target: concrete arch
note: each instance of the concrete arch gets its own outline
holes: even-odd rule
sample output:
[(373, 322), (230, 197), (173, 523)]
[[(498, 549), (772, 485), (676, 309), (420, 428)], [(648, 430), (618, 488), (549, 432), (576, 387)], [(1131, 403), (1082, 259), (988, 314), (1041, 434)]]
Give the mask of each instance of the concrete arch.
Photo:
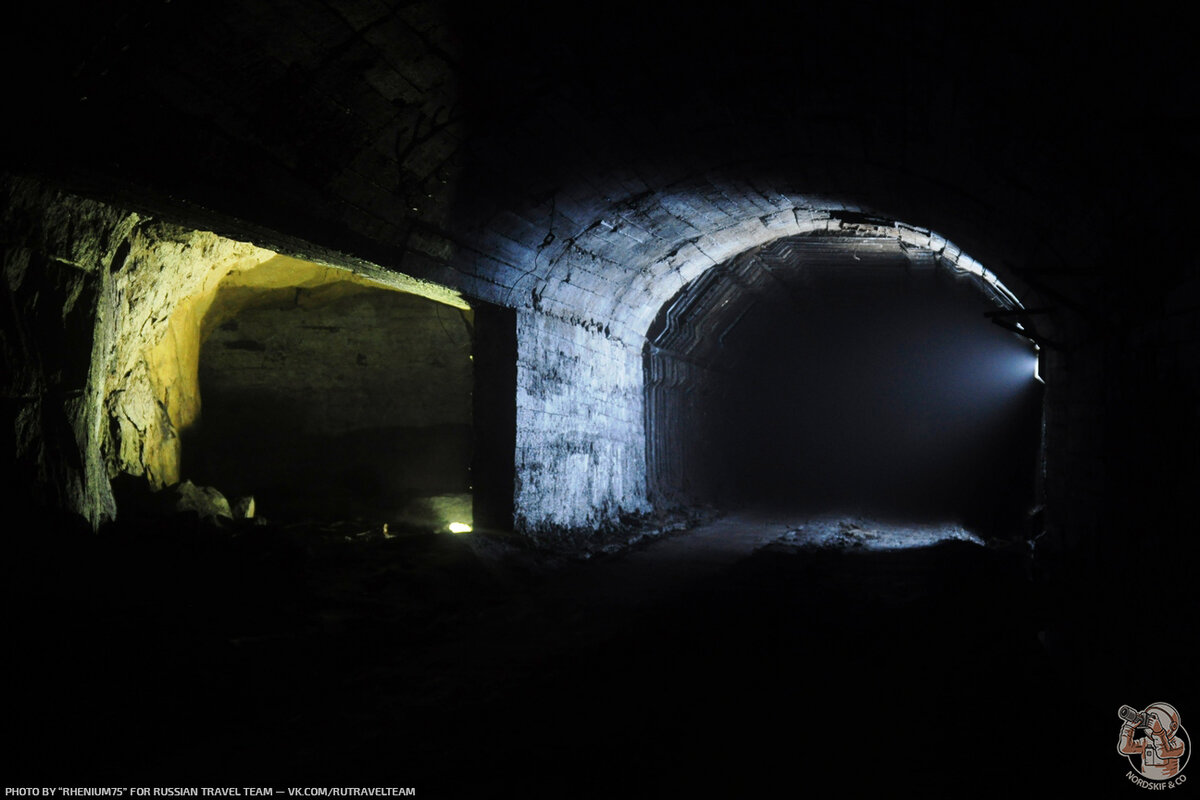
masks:
[[(850, 212), (828, 218), (804, 233), (771, 240), (704, 269), (662, 305), (646, 334), (644, 400), (648, 499), (659, 507), (715, 502), (730, 478), (720, 467), (733, 453), (717, 456), (703, 442), (713, 435), (711, 398), (728, 394), (730, 375), (740, 374), (747, 354), (745, 334), (738, 334), (748, 316), (757, 321), (756, 329), (763, 333), (762, 320), (793, 318), (809, 296), (841, 272), (876, 282), (886, 278), (888, 291), (914, 287), (913, 280), (939, 271), (975, 289), (987, 305), (1002, 312), (1020, 312), (1025, 306), (992, 271), (935, 233)], [(743, 342), (730, 348), (727, 338)], [(930, 284), (919, 280), (914, 286), (926, 287)], [(799, 312), (807, 317), (817, 309)], [(791, 350), (782, 340), (777, 345)]]
[[(714, 243), (711, 248), (693, 242), (687, 255), (677, 260), (663, 260), (651, 266), (662, 270), (651, 279), (634, 288), (623, 297), (623, 307), (638, 309), (631, 316), (638, 323), (643, 322), (648, 309), (658, 309), (675, 294), (709, 269), (756, 248), (774, 244), (793, 237), (816, 233), (838, 233), (846, 236), (890, 239), (907, 246), (926, 251), (953, 271), (974, 277), (979, 287), (1001, 308), (1011, 310), (1025, 308), (1019, 298), (996, 274), (944, 237), (930, 230), (900, 222), (890, 221), (847, 209), (804, 209), (792, 208), (792, 220), (773, 216), (758, 218), (761, 228), (744, 222), (736, 231), (721, 237), (703, 237)], [(643, 302), (631, 302), (640, 289)], [(675, 279), (680, 281), (674, 292), (668, 294)]]
[(746, 252), (790, 237), (823, 234), (884, 238), (931, 255), (948, 268), (974, 279), (1000, 309), (1022, 309), (1025, 285), (1014, 291), (997, 273), (936, 232), (889, 218), (858, 205), (816, 197), (731, 185), (720, 191), (714, 178), (704, 185), (647, 193), (598, 213), (586, 229), (562, 242), (542, 240), (556, 252), (515, 280), (507, 299), (518, 308), (517, 527), (536, 536), (611, 524), (625, 513), (647, 511), (652, 507), (646, 465), (646, 415), (642, 350), (648, 330), (664, 304), (701, 274)]
[[(944, 214), (899, 214), (870, 205), (815, 194), (776, 189), (772, 183), (709, 176), (647, 189), (608, 202), (551, 200), (548, 207), (503, 215), (478, 232), (476, 248), (504, 258), (508, 266), (489, 270), (495, 282), (485, 293), (500, 303), (590, 325), (637, 346), (663, 302), (704, 271), (749, 249), (789, 236), (829, 231), (893, 238), (909, 246), (927, 249), (995, 287), (1009, 305), (1021, 306), (1014, 298), (1028, 298), (1026, 304), (1040, 303), (1040, 293), (1023, 280), (1016, 266), (1037, 258), (1048, 264), (1054, 260), (1013, 249), (1011, 241), (1003, 249), (988, 245), (978, 223), (949, 218)], [(939, 226), (925, 224), (926, 218), (938, 218), (971, 235), (968, 243), (940, 232)], [(914, 187), (913, 208), (924, 210), (919, 198), (929, 187)], [(996, 219), (998, 232), (1012, 227), (1015, 221)], [(464, 265), (463, 272), (478, 272), (482, 264)]]

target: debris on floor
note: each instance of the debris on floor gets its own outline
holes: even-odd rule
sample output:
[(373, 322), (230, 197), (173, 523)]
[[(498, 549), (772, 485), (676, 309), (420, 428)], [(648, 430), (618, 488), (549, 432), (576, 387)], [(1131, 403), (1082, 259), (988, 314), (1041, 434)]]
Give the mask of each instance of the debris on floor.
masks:
[(806, 549), (887, 550), (926, 547), (947, 541), (961, 541), (984, 546), (984, 540), (955, 523), (891, 523), (875, 520), (832, 517), (812, 520), (788, 530), (775, 544)]

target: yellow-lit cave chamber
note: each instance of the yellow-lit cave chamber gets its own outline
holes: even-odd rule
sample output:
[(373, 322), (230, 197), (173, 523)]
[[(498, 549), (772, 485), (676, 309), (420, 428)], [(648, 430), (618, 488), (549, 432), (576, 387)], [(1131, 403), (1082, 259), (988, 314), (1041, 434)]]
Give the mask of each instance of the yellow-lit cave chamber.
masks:
[[(118, 388), (113, 418), (128, 429), (122, 438), (127, 472), (143, 472), (153, 487), (213, 487), (227, 499), (234, 518), (250, 515), (284, 523), (363, 522), (376, 528), (466, 531), (472, 524), (471, 474), (472, 450), (473, 310), (457, 296), (423, 284), (395, 287), (343, 268), (326, 266), (255, 248), (200, 272), (168, 311), (165, 330), (143, 350), (145, 403), (131, 404)], [(158, 416), (154, 423), (137, 425), (130, 404)]]
[(346, 273), (279, 256), (249, 271), (232, 275), (221, 284), (202, 324), (198, 375), (203, 406), (198, 421), (184, 434), (182, 472), (196, 482), (226, 487), (234, 495), (255, 495), (261, 506), (279, 517), (323, 519), (369, 517), (422, 526), (470, 522), (472, 312), (412, 294), (382, 288)]

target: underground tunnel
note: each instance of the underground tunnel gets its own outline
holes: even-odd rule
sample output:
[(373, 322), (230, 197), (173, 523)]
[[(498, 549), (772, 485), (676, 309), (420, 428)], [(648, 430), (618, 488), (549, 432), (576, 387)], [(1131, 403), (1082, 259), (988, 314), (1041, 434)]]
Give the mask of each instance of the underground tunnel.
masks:
[(809, 235), (784, 239), (739, 256), (701, 275), (665, 304), (648, 332), (645, 358), (648, 473), (652, 493), (662, 501), (705, 503), (727, 508), (761, 505), (819, 514), (882, 515), (921, 521), (956, 522), (987, 536), (1019, 536), (1037, 501), (1042, 395), (1036, 368), (1038, 346), (1018, 331), (991, 324), (986, 315), (1012, 309), (1012, 294), (932, 253), (884, 238)]
[[(749, 771), (768, 782), (824, 740), (820, 724), (783, 740), (770, 735), (773, 714), (849, 714), (888, 738), (904, 737), (928, 706), (966, 708), (986, 722), (989, 748), (1020, 736), (1024, 721), (1006, 708), (1057, 703), (1070, 685), (1057, 674), (1092, 662), (1091, 688), (1124, 664), (1105, 632), (1089, 626), (1098, 603), (1112, 620), (1131, 619), (1118, 603), (1046, 581), (1036, 506), (1062, 472), (1042, 472), (1062, 413), (1052, 396), (1072, 376), (1049, 326), (993, 272), (935, 233), (855, 212), (787, 209), (771, 228), (753, 216), (716, 240), (670, 252), (609, 296), (566, 250), (517, 310), (327, 252), (323, 263), (26, 182), (9, 185), (25, 262), (43, 271), (9, 272), (15, 331), (79, 339), (17, 375), (37, 385), (90, 376), (77, 396), (22, 406), (22, 421), (77, 414), (64, 436), (25, 440), (21, 464), (61, 462), (61, 472), (27, 486), (57, 495), (73, 517), (47, 517), (56, 535), (14, 539), (8, 588), (20, 608), (11, 633), (32, 656), (20, 664), (20, 682), (36, 689), (16, 705), (31, 771), (51, 775), (61, 725), (117, 732), (80, 759), (76, 774), (202, 781), (215, 761), (237, 775), (284, 774), (298, 780), (407, 774), (454, 797), (478, 794), (502, 776), (549, 797), (600, 759), (622, 765), (596, 792), (630, 779), (697, 786), (696, 763), (715, 763), (717, 779), (732, 787)], [(173, 513), (143, 518), (124, 492), (132, 481), (170, 498), (187, 481), (257, 498), (259, 523)], [(876, 755), (862, 782), (885, 787), (906, 773), (944, 786), (967, 778), (971, 765), (915, 772), (904, 749)], [(475, 768), (462, 771), (456, 743), (467, 729), (480, 738)], [(79, 675), (73, 653), (113, 651), (122, 653)], [(552, 767), (533, 770), (525, 741), (551, 755)], [(1005, 786), (1043, 777), (1037, 765), (1014, 772)], [(91, 353), (84, 370), (53, 359)], [(452, 521), (476, 528), (470, 536), (448, 536)], [(1161, 635), (1169, 619), (1138, 623)], [(1044, 386), (1037, 362), (1051, 348)], [(1081, 743), (1067, 757), (1091, 764)]]
[(1191, 31), (1172, 10), (961, 4), (492, 5), (445, 0), (138, 0), (113, 5), (69, 0), (14, 7), (1, 52), (12, 120), (0, 153), (0, 384), (6, 665), (5, 726), (12, 780), (31, 786), (410, 786), (422, 797), (772, 797), (781, 794), (1107, 796), (1157, 785), (1123, 741), (1121, 708), (1167, 701), (1188, 724), (1197, 712), (1200, 450), (1200, 284), (1191, 225), (1197, 158)]

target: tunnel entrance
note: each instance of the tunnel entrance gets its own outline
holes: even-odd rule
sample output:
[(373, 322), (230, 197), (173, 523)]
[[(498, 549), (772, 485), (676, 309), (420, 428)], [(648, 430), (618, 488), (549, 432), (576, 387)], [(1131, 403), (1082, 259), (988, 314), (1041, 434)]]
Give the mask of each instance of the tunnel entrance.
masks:
[(976, 273), (955, 268), (939, 255), (882, 236), (807, 235), (786, 239), (746, 253), (699, 276), (664, 306), (649, 332), (645, 356), (648, 471), (651, 496), (660, 504), (711, 504), (720, 507), (767, 506), (811, 513), (877, 515), (910, 520), (955, 520), (986, 536), (1013, 533), (1035, 502), (1041, 431), (1041, 383), (1035, 378), (1036, 350), (1028, 339), (990, 323), (984, 314), (1012, 301)]
[(459, 530), (471, 525), (472, 404), (474, 312), (372, 283), (350, 272), (278, 257), (247, 271), (232, 274), (222, 282), (202, 322), (198, 382), (202, 403), (199, 417), (183, 434), (181, 477), (218, 488), (230, 497), (253, 495), (259, 512), (273, 519), (325, 521), (359, 519)]

